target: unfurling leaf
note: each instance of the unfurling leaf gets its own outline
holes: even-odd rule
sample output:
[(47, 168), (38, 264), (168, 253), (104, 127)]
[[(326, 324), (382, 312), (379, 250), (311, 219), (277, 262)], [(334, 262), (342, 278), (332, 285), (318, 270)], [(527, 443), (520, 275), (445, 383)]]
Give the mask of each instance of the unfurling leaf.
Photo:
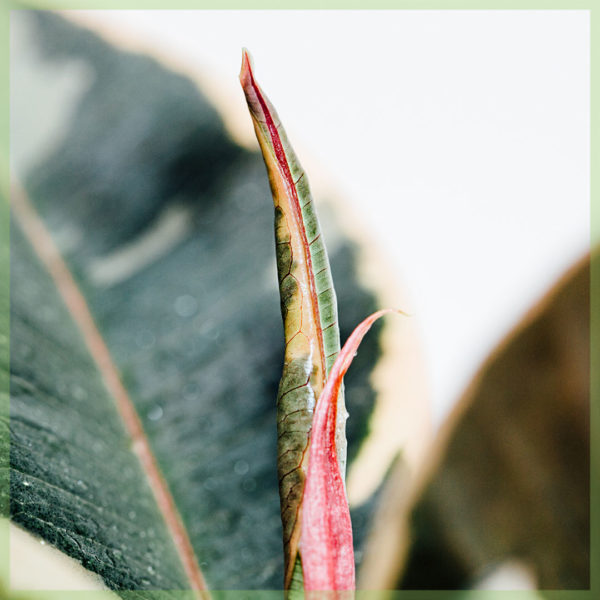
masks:
[[(293, 572), (301, 572), (297, 565), (301, 526), (301, 505), (304, 488), (309, 437), (315, 404), (324, 387), (327, 374), (339, 351), (339, 331), (337, 321), (337, 305), (326, 252), (321, 235), (307, 179), (289, 143), (276, 111), (255, 81), (248, 53), (244, 51), (240, 77), (268, 173), (275, 207), (275, 238), (282, 313), (286, 343), (283, 371), (278, 394), (278, 467), (285, 561), (284, 585), (287, 590), (291, 585)], [(344, 474), (346, 455), (345, 425), (346, 413), (343, 396), (341, 392), (337, 398), (335, 440), (340, 474)]]
[(248, 53), (244, 50), (240, 77), (268, 173), (275, 207), (275, 238), (282, 313), (286, 343), (283, 372), (278, 395), (278, 466), (285, 560), (284, 588), (289, 589), (352, 591), (356, 585), (351, 523), (344, 481), (346, 453), (345, 422), (347, 416), (343, 399), (342, 380), (362, 339), (375, 320), (391, 310), (378, 311), (356, 327), (340, 354), (336, 302), (326, 253), (313, 205), (307, 179), (288, 141), (276, 111), (256, 83)]
[(355, 585), (355, 571), (352, 532), (349, 509), (343, 480), (336, 455), (335, 433), (337, 406), (336, 400), (345, 374), (349, 367), (364, 336), (376, 320), (393, 309), (386, 309), (374, 313), (358, 325), (346, 342), (331, 370), (316, 407), (313, 420), (309, 452), (309, 457), (302, 509), (303, 516), (302, 520), (300, 549), (302, 556), (304, 586), (307, 591), (332, 590), (353, 590)]

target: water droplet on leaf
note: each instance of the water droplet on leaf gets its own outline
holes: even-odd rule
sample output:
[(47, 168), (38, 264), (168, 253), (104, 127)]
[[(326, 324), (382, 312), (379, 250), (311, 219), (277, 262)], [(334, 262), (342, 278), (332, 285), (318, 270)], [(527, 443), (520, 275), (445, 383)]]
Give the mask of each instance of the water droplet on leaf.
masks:
[(241, 475), (245, 475), (249, 470), (249, 463), (244, 460), (237, 460), (234, 466), (234, 470), (236, 474)]
[(199, 396), (200, 392), (200, 388), (198, 384), (193, 382), (190, 382), (183, 387), (182, 394), (185, 400), (196, 400)]
[(257, 486), (256, 482), (254, 478), (247, 478), (242, 484), (242, 488), (246, 491), (251, 492), (255, 490)]
[(80, 386), (76, 384), (75, 384), (71, 386), (71, 392), (74, 398), (78, 400), (82, 400), (86, 399), (87, 395), (87, 392)]
[(154, 335), (151, 331), (147, 330), (143, 330), (137, 334), (135, 340), (137, 346), (141, 349), (149, 349), (153, 347), (155, 343), (156, 339)]
[(196, 299), (192, 296), (187, 294), (180, 296), (175, 300), (174, 309), (177, 315), (184, 318), (193, 316), (196, 312), (198, 308), (198, 303)]
[(163, 415), (163, 410), (161, 406), (157, 405), (150, 410), (147, 415), (149, 420), (153, 421), (157, 421), (161, 419)]

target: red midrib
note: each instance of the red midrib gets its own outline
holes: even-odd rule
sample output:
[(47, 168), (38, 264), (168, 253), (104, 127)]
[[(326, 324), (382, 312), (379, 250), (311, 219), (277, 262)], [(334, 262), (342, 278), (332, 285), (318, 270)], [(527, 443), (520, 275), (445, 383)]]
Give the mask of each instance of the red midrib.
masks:
[(294, 216), (304, 251), (311, 301), (317, 334), (322, 371), (324, 380), (327, 376), (322, 330), (315, 282), (313, 273), (312, 262), (308, 240), (305, 232), (299, 200), (280, 137), (267, 105), (258, 86), (255, 82), (252, 70), (248, 60), (248, 70), (252, 87), (261, 106), (271, 138), (277, 161), (292, 200), (291, 204)]

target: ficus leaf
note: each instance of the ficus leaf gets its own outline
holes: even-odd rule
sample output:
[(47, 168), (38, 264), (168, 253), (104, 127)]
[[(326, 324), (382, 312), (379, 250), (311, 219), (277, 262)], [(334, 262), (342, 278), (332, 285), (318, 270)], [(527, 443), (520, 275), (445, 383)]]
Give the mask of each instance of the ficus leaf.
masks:
[[(275, 237), (282, 313), (285, 336), (285, 353), (283, 371), (278, 394), (278, 470), (283, 531), (285, 567), (284, 586), (290, 588), (297, 559), (301, 528), (301, 506), (305, 477), (307, 452), (314, 407), (324, 387), (327, 375), (339, 351), (339, 332), (337, 320), (337, 303), (333, 287), (328, 260), (306, 176), (288, 140), (276, 111), (255, 80), (249, 54), (244, 49), (240, 78), (269, 177), (275, 209)], [(344, 474), (346, 454), (345, 428), (346, 412), (341, 392), (337, 400), (335, 436), (340, 473)]]
[[(84, 566), (99, 573), (111, 587), (145, 589), (205, 589), (204, 580), (180, 517), (126, 392), (120, 382), (113, 362), (90, 316), (87, 306), (43, 225), (22, 193), (13, 190), (11, 203), (19, 226), (13, 226), (11, 233), (11, 336), (14, 341), (11, 357), (11, 514), (14, 520), (69, 552), (80, 551)], [(43, 308), (35, 312), (27, 309), (32, 302)]]

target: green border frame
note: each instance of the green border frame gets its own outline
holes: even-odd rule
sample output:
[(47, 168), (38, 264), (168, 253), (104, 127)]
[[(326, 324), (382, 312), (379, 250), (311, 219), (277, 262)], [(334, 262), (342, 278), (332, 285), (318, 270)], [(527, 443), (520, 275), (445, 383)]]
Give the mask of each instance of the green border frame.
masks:
[[(370, 0), (368, 7), (366, 0), (303, 0), (294, 2), (271, 0), (175, 0), (167, 4), (169, 9), (318, 9), (479, 10), (585, 10), (590, 12), (590, 196), (592, 248), (600, 243), (600, 0)], [(591, 407), (590, 416), (591, 440), (591, 553), (590, 590), (525, 592), (515, 591), (427, 591), (357, 592), (357, 600), (374, 598), (408, 600), (530, 600), (538, 596), (550, 600), (594, 600), (600, 597), (600, 372), (600, 296), (600, 253), (596, 252), (592, 259), (591, 280)], [(9, 186), (9, 29), (10, 11), (14, 9), (167, 9), (166, 0), (70, 0), (40, 0), (28, 3), (19, 3), (9, 0), (0, 2), (0, 27), (2, 43), (0, 51), (0, 216), (0, 320), (8, 317), (9, 268), (8, 263), (9, 228), (8, 210)], [(0, 598), (55, 600), (105, 600), (106, 592), (59, 591), (10, 592), (0, 587)], [(280, 591), (212, 592), (214, 600), (271, 599), (281, 598)], [(8, 532), (5, 520), (0, 520), (0, 581), (8, 583)], [(8, 471), (1, 466), (7, 457), (0, 456), (0, 514), (7, 514), (7, 493)], [(0, 427), (6, 416), (8, 381), (0, 377)], [(0, 341), (0, 364), (7, 364), (9, 345)], [(163, 594), (156, 592), (155, 597), (159, 600)]]

